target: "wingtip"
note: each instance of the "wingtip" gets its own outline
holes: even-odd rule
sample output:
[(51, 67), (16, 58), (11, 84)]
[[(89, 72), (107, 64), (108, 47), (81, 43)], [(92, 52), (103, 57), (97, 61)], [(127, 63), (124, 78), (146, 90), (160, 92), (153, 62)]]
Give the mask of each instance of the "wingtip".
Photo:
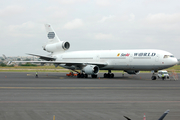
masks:
[(164, 112), (165, 113), (169, 113), (170, 110), (169, 109)]

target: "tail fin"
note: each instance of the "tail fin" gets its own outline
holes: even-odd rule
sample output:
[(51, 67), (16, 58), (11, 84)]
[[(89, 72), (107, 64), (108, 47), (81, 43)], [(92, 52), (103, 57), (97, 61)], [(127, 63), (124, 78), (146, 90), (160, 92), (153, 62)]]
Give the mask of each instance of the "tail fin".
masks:
[(55, 32), (50, 24), (45, 24), (46, 32), (47, 30), (48, 43), (55, 43), (60, 41), (60, 40)]
[(42, 46), (43, 50), (44, 50), (48, 52), (54, 53), (55, 52), (64, 52), (64, 51), (69, 49), (70, 47), (70, 46), (69, 42), (65, 41), (60, 41), (60, 40), (50, 24), (45, 24), (45, 28), (47, 32), (48, 42), (44, 45)]
[(4, 59), (8, 59), (7, 58), (3, 53), (2, 56)]

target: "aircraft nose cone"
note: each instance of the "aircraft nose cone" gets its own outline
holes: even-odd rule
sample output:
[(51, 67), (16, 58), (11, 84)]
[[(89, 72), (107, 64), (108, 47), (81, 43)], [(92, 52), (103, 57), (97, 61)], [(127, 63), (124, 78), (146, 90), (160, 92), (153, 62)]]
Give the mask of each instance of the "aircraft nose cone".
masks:
[(179, 63), (177, 58), (174, 59), (174, 64), (178, 64)]

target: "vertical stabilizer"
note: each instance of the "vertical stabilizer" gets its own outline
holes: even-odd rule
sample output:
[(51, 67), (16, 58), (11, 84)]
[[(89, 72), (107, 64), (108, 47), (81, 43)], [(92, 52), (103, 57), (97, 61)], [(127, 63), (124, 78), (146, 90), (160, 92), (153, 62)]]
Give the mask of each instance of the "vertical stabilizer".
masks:
[(3, 53), (2, 57), (5, 59), (7, 59), (7, 58)]
[(45, 28), (47, 32), (47, 34), (48, 42), (44, 45), (42, 46), (43, 50), (47, 51), (48, 52), (54, 53), (55, 52), (63, 52), (69, 49), (70, 47), (70, 43), (66, 41), (60, 41), (60, 40), (50, 24), (45, 24)]
[(55, 32), (50, 24), (45, 24), (46, 31), (47, 33), (48, 43), (55, 43), (60, 41), (60, 40)]

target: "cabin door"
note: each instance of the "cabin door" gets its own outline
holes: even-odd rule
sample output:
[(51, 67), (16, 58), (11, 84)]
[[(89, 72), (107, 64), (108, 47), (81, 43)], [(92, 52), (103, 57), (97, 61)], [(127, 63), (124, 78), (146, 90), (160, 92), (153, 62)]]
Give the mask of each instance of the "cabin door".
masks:
[(157, 63), (159, 60), (159, 55), (157, 53), (155, 60)]

